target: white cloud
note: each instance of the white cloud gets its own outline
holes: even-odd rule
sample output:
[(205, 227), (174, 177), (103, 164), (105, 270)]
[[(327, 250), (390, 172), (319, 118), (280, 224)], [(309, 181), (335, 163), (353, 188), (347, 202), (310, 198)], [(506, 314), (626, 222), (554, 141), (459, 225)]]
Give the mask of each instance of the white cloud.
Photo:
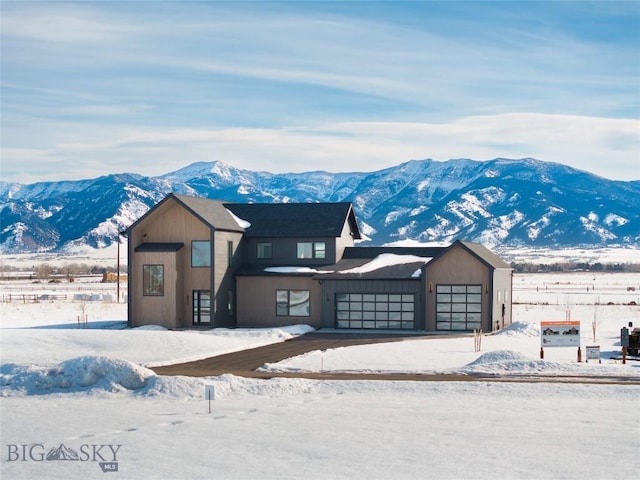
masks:
[[(372, 171), (398, 164), (406, 160), (430, 158), (443, 161), (452, 158), (492, 159), (497, 157), (512, 158), (534, 157), (543, 160), (562, 163), (612, 179), (640, 179), (638, 156), (640, 141), (637, 135), (640, 123), (635, 120), (516, 113), (500, 115), (469, 117), (442, 124), (384, 122), (344, 122), (288, 128), (157, 129), (104, 131), (102, 137), (82, 143), (60, 143), (49, 149), (3, 149), (3, 163), (9, 170), (29, 159), (31, 172), (43, 171), (48, 179), (82, 178), (110, 173), (130, 171), (148, 175), (159, 175), (197, 161), (220, 160), (235, 167), (276, 172), (321, 170), (336, 171)], [(77, 166), (76, 171), (49, 172), (45, 165), (64, 163)]]
[(2, 155), (3, 180), (21, 181), (80, 178), (124, 171), (158, 175), (201, 160), (220, 160), (242, 168), (277, 171), (344, 170), (372, 171), (412, 159), (531, 157), (568, 164), (614, 179), (640, 179), (639, 165), (637, 32), (618, 28), (619, 19), (638, 18), (638, 6), (555, 4), (552, 13), (533, 2), (516, 8), (505, 2), (486, 2), (471, 10), (449, 2), (415, 2), (415, 19), (391, 1), (358, 11), (359, 4), (329, 8), (311, 3), (141, 2), (64, 3), (6, 2), (2, 17), (3, 122)]

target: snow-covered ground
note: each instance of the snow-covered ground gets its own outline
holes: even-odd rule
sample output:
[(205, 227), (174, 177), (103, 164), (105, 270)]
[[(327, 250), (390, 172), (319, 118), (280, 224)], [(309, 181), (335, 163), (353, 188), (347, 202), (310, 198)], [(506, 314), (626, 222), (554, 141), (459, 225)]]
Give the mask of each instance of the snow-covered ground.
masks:
[[(620, 362), (620, 328), (631, 322), (640, 327), (640, 274), (517, 274), (514, 279), (514, 325), (496, 334), (482, 336), (481, 351), (475, 352), (473, 337), (449, 338), (441, 336), (315, 352), (262, 367), (267, 370), (444, 372), (473, 373), (619, 376), (635, 382), (627, 385), (538, 383), (337, 381), (294, 379), (255, 380), (226, 375), (214, 378), (158, 377), (147, 367), (206, 357), (285, 340), (308, 331), (308, 327), (252, 330), (170, 331), (159, 328), (125, 329), (126, 307), (124, 303), (67, 300), (0, 304), (0, 441), (1, 478), (161, 478), (165, 479), (342, 478), (396, 479), (521, 478), (636, 478), (640, 463), (640, 361)], [(581, 346), (600, 345), (602, 362), (577, 363), (575, 348), (546, 348), (544, 361), (540, 359), (539, 321), (564, 319), (581, 320)], [(210, 405), (205, 399), (205, 386), (214, 386), (215, 398)], [(45, 285), (35, 294), (43, 294), (62, 287)], [(82, 289), (96, 291), (98, 286), (89, 284)], [(87, 324), (77, 321), (86, 314)]]

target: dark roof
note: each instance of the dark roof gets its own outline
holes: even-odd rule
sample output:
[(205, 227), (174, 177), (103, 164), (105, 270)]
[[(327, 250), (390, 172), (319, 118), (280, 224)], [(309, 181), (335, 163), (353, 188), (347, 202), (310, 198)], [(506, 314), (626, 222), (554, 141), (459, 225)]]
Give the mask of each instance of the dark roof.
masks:
[(448, 247), (346, 247), (342, 259), (372, 259), (382, 254), (386, 253), (400, 255), (412, 255), (422, 257), (432, 258), (443, 252)]
[(250, 237), (340, 237), (346, 221), (349, 223), (354, 239), (360, 239), (360, 233), (351, 204), (347, 202), (339, 203), (285, 203), (263, 204), (243, 204), (225, 203), (224, 206), (242, 220), (249, 222), (251, 226), (245, 229), (245, 236)]
[[(245, 265), (233, 274), (237, 276), (307, 276), (307, 277), (316, 275), (315, 267), (308, 267), (310, 271), (293, 271), (297, 268), (304, 268), (304, 266), (292, 266), (288, 267), (280, 265), (269, 266), (263, 265)], [(276, 271), (266, 271), (270, 268), (278, 268), (291, 269), (291, 271), (284, 271), (280, 272)]]
[(184, 243), (143, 243), (135, 247), (135, 252), (175, 252), (184, 247)]

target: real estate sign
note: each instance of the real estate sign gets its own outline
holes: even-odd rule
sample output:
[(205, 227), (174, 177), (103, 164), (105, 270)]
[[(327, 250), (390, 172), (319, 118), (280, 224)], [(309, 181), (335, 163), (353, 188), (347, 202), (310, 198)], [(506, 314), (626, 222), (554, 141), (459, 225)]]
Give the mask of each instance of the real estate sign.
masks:
[(561, 347), (580, 346), (580, 321), (570, 321), (542, 321), (540, 325), (541, 330), (541, 347)]
[(593, 360), (598, 360), (600, 363), (600, 346), (587, 346), (585, 347), (586, 351), (586, 361)]

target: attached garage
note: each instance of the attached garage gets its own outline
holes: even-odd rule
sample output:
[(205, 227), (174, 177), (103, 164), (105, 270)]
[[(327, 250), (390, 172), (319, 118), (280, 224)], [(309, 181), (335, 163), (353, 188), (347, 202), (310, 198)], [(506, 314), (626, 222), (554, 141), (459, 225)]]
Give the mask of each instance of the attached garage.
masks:
[(512, 268), (501, 259), (480, 244), (457, 241), (424, 266), (423, 279), (425, 287), (426, 311), (426, 330), (442, 332), (465, 332), (481, 329), (486, 332), (503, 328), (511, 323), (511, 304), (509, 294), (512, 287)]
[[(342, 260), (332, 267), (332, 271), (316, 275), (316, 279), (321, 283), (323, 303), (322, 314), (322, 324), (324, 328), (348, 329), (407, 330), (424, 329), (424, 315), (423, 291), (419, 271), (427, 260), (405, 255), (394, 255), (395, 259), (385, 258), (380, 268), (371, 267), (381, 256), (365, 259), (350, 259)], [(400, 263), (392, 264), (393, 260)]]
[(336, 328), (381, 329), (415, 329), (415, 300), (416, 294), (384, 293), (336, 293)]

